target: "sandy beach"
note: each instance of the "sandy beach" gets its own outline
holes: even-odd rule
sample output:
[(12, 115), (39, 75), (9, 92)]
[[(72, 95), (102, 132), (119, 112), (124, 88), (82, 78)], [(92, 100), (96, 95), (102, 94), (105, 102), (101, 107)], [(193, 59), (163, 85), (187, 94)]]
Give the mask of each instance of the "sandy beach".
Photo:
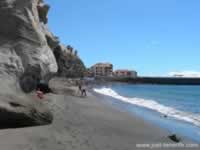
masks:
[[(176, 144), (167, 137), (170, 133), (157, 127), (150, 123), (145, 121), (141, 118), (129, 114), (125, 112), (120, 111), (114, 107), (109, 106), (97, 97), (91, 94), (88, 97), (84, 98), (62, 95), (56, 95), (50, 94), (47, 96), (49, 100), (45, 102), (51, 109), (54, 115), (54, 119), (53, 124), (46, 126), (33, 127), (27, 128), (3, 130), (0, 131), (0, 149), (5, 150), (79, 150), (125, 150), (146, 149), (175, 149), (173, 150), (183, 149), (176, 146), (173, 148), (166, 147), (172, 144)], [(192, 143), (190, 141), (181, 137), (183, 144)], [(150, 144), (145, 146), (148, 148), (141, 148), (139, 144)], [(187, 149), (200, 149), (193, 144), (193, 148), (184, 148)], [(148, 146), (155, 146), (151, 148)]]
[[(199, 25), (200, 11), (199, 7), (200, 1), (167, 1), (130, 0), (108, 1), (70, 1), (64, 0), (60, 1), (46, 0), (0, 0), (0, 58), (0, 150), (147, 150), (200, 150), (200, 73), (199, 62), (200, 48), (199, 44), (200, 34)], [(85, 95), (85, 98), (77, 95)], [(137, 108), (142, 109), (137, 112)]]

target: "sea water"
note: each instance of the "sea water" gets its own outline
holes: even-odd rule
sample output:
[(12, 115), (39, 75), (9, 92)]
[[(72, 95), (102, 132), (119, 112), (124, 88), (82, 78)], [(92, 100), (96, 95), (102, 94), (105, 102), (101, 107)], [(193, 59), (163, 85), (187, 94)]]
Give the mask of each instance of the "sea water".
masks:
[[(160, 85), (128, 84), (110, 84), (112, 85), (102, 87), (94, 88), (94, 91), (101, 94), (115, 98), (117, 100), (122, 101), (127, 104), (135, 106), (156, 112), (164, 116), (162, 118), (168, 118), (172, 120), (177, 120), (176, 124), (171, 123), (164, 121), (167, 126), (168, 124), (168, 129), (170, 129), (174, 132), (175, 127), (178, 125), (178, 128), (176, 128), (178, 130), (184, 134), (186, 134), (196, 140), (200, 141), (200, 86), (189, 86), (167, 85)], [(167, 119), (162, 119), (165, 120)]]

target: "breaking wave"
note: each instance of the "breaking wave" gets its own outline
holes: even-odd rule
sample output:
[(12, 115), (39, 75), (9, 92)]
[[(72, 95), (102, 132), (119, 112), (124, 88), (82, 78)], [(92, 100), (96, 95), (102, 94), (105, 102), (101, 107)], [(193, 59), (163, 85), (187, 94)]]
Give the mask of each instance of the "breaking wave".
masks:
[(148, 108), (148, 109), (156, 111), (160, 113), (168, 116), (169, 117), (175, 118), (175, 119), (184, 121), (190, 123), (191, 123), (197, 126), (200, 126), (200, 115), (194, 114), (188, 112), (184, 112), (168, 106), (165, 106), (153, 100), (144, 99), (140, 98), (135, 98), (125, 97), (118, 94), (117, 92), (110, 88), (104, 88), (106, 87), (98, 89), (97, 88), (93, 89), (95, 92), (101, 94), (115, 98), (124, 102), (136, 105), (141, 107)]

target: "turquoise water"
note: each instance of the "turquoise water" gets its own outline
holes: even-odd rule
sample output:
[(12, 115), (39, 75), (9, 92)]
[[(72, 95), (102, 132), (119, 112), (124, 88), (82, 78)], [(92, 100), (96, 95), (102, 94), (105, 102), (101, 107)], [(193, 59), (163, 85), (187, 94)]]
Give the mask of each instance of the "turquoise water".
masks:
[[(112, 97), (119, 101), (124, 102), (129, 105), (129, 110), (135, 111), (135, 108), (131, 106), (136, 106), (140, 108), (144, 108), (148, 111), (139, 110), (140, 114), (147, 116), (146, 118), (149, 120), (160, 123), (163, 126), (173, 132), (177, 132), (184, 135), (189, 137), (197, 141), (200, 141), (200, 86), (187, 86), (165, 85), (155, 85), (119, 84), (112, 84), (112, 85), (101, 87), (94, 89), (95, 92), (108, 96)], [(159, 116), (167, 116), (167, 118), (161, 117)], [(161, 114), (156, 116), (155, 114)]]

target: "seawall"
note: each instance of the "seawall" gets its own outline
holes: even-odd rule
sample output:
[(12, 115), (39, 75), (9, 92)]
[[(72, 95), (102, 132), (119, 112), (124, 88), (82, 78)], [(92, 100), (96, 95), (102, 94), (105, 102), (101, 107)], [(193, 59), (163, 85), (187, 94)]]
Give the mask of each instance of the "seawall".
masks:
[(200, 85), (200, 78), (186, 78), (180, 77), (182, 78), (174, 77), (145, 77), (129, 78), (121, 78), (117, 77), (119, 78), (113, 77), (97, 77), (96, 80), (108, 81), (115, 82), (121, 82), (137, 84), (159, 84), (168, 85), (166, 84), (173, 85)]

